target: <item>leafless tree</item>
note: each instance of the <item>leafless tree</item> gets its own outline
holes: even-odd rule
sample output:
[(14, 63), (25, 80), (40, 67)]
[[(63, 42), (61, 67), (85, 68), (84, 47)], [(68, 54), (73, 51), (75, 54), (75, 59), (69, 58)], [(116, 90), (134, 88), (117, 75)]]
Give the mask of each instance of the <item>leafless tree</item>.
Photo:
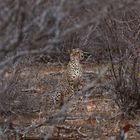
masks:
[[(111, 63), (111, 70), (112, 78), (109, 86), (115, 95), (115, 100), (121, 109), (127, 113), (135, 112), (140, 106), (140, 91), (139, 87), (140, 81), (140, 76), (139, 72), (140, 68), (140, 48), (139, 44), (140, 40), (140, 15), (139, 11), (140, 3), (138, 0), (63, 0), (4, 0), (0, 0), (0, 110), (1, 116), (5, 116), (6, 125), (10, 121), (12, 114), (17, 115), (27, 112), (30, 113), (40, 111), (40, 107), (43, 99), (50, 94), (52, 94), (54, 88), (58, 81), (53, 75), (46, 78), (48, 79), (43, 78), (30, 66), (38, 62), (44, 65), (50, 63), (57, 64), (55, 63), (63, 64), (68, 62), (68, 49), (78, 47), (92, 54), (88, 61), (96, 63), (104, 63), (108, 62)], [(95, 89), (100, 78), (105, 75), (106, 70), (106, 66), (101, 73), (89, 84), (84, 87), (78, 94), (62, 107), (62, 109), (52, 115), (45, 114), (44, 118), (48, 118), (49, 121), (45, 121), (40, 123), (33, 123), (26, 127), (22, 126), (8, 126), (3, 128), (1, 124), (0, 135), (5, 134), (9, 132), (16, 136), (16, 140), (20, 139), (20, 133), (24, 134), (48, 124), (50, 129), (42, 134), (45, 139), (49, 138), (55, 130), (55, 126), (62, 124), (67, 119), (66, 109), (81, 96), (92, 94), (91, 90)], [(36, 96), (36, 91), (30, 87), (34, 85), (38, 86), (39, 81), (42, 85), (47, 83), (51, 83), (50, 89), (42, 94), (42, 96)], [(76, 128), (65, 128), (67, 129), (75, 131), (82, 137), (87, 137), (91, 139), (92, 135), (86, 135)], [(25, 79), (21, 79), (22, 68), (26, 75), (22, 75)], [(103, 88), (99, 84), (98, 88)], [(37, 70), (41, 69), (39, 66)], [(84, 115), (83, 118), (88, 116)]]

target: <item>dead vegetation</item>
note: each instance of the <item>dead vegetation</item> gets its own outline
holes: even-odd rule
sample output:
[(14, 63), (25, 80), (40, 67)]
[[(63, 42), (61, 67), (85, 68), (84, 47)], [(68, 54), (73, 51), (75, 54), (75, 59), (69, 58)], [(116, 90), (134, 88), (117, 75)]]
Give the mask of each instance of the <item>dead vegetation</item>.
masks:
[[(139, 112), (140, 110), (140, 32), (140, 14), (139, 10), (140, 4), (139, 0), (68, 0), (39, 0), (35, 1), (31, 0), (8, 0), (6, 1), (1, 1), (0, 8), (0, 139), (4, 140), (39, 139), (80, 139), (91, 140), (95, 139), (106, 140), (110, 139), (115, 140), (123, 127), (131, 123), (134, 127), (130, 130), (128, 139), (139, 140), (140, 124)], [(69, 59), (68, 50), (72, 48), (80, 48), (89, 54), (82, 63), (84, 71), (84, 76), (86, 83), (82, 90), (78, 91), (72, 99), (63, 105), (61, 109), (57, 110), (53, 109), (53, 113), (48, 113), (47, 104), (47, 98), (50, 94), (54, 94), (65, 70)], [(78, 108), (73, 111), (72, 107), (74, 105)], [(82, 101), (77, 100), (82, 97)]]

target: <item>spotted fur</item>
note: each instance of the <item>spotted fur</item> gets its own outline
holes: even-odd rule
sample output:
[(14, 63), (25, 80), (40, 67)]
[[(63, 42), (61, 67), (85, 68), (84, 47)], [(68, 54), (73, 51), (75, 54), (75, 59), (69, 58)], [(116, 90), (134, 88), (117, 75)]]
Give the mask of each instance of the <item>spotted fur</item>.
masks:
[[(83, 76), (82, 66), (81, 66), (80, 62), (83, 58), (83, 51), (79, 49), (72, 49), (70, 52), (70, 60), (67, 66), (66, 70), (63, 75), (61, 80), (58, 83), (58, 85), (56, 89), (55, 95), (50, 97), (50, 99), (55, 107), (55, 108), (59, 108), (66, 102), (71, 99), (72, 96), (74, 96), (76, 91), (81, 89), (82, 88), (84, 83)], [(52, 106), (51, 104), (50, 106)]]
[[(81, 89), (83, 86), (84, 82), (83, 77), (83, 73), (82, 66), (80, 62), (83, 59), (84, 55), (82, 50), (78, 48), (76, 49), (72, 49), (70, 52), (70, 60), (67, 66), (67, 68), (65, 72), (63, 77), (62, 84), (60, 86), (62, 85), (64, 89), (65, 86), (65, 89), (66, 90), (61, 91), (63, 102), (65, 102), (70, 99), (74, 95), (76, 91)], [(65, 85), (64, 84), (65, 82)]]

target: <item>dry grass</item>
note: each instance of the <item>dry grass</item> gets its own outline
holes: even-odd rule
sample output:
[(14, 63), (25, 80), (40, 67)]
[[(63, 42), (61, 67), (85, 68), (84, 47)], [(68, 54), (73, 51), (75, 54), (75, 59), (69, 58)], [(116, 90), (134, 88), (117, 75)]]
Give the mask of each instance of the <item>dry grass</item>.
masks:
[[(107, 139), (115, 136), (119, 134), (120, 128), (129, 123), (136, 127), (130, 130), (129, 139), (138, 139), (139, 133), (139, 120), (140, 96), (140, 49), (139, 45), (140, 39), (140, 14), (139, 10), (140, 4), (139, 0), (77, 0), (72, 0), (68, 1), (64, 0), (40, 0), (34, 1), (30, 0), (9, 0), (7, 1), (1, 1), (0, 8), (0, 122), (0, 139), (5, 139), (11, 136), (11, 139), (17, 140), (21, 139), (21, 135), (34, 137), (35, 136), (48, 139), (53, 136), (61, 138), (86, 139)], [(84, 70), (84, 76), (86, 83), (85, 87), (77, 93), (75, 97), (64, 105), (61, 110), (54, 110), (54, 114), (47, 114), (46, 101), (47, 96), (54, 93), (69, 60), (68, 50), (72, 48), (78, 48), (82, 49), (90, 55), (82, 62)], [(72, 103), (76, 103), (77, 111), (70, 112)], [(84, 98), (82, 103), (78, 101), (79, 96)], [(18, 138), (14, 138), (16, 134)]]

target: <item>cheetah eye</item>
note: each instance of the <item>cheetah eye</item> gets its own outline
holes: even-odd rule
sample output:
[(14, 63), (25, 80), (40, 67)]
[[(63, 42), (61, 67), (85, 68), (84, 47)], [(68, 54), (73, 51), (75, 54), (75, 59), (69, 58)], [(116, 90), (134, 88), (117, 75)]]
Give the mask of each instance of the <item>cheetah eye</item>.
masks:
[(83, 59), (84, 57), (83, 53), (82, 55), (79, 56)]
[(75, 76), (72, 77), (75, 78)]

